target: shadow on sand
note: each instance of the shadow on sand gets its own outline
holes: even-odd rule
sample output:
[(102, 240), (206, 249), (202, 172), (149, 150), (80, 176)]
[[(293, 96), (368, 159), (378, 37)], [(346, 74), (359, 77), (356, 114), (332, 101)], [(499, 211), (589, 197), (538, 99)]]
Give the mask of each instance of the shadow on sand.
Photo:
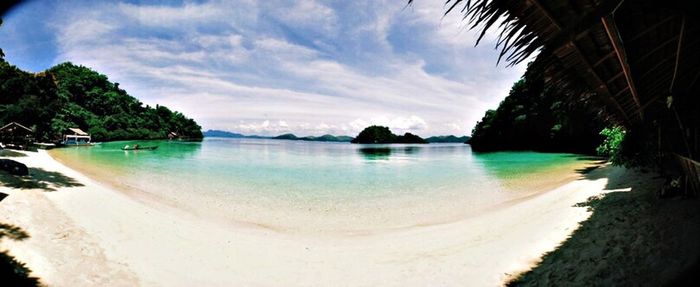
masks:
[(575, 206), (588, 208), (592, 213), (588, 219), (580, 223), (580, 227), (556, 249), (544, 255), (539, 263), (531, 270), (518, 275), (508, 282), (508, 286), (677, 286), (690, 282), (690, 274), (697, 270), (697, 263), (700, 256), (700, 200), (693, 198), (681, 198), (659, 199), (657, 193), (663, 184), (663, 179), (650, 173), (608, 166), (598, 168), (592, 167), (579, 170), (583, 178), (591, 180), (607, 178), (606, 194), (591, 198)]
[(0, 150), (0, 157), (26, 157), (26, 155), (22, 153), (10, 150), (5, 149), (1, 149), (3, 150)]
[[(31, 286), (40, 286), (38, 277), (30, 277), (31, 270), (26, 267), (24, 263), (18, 261), (12, 256), (5, 251), (0, 251), (0, 285), (5, 286), (16, 286), (20, 287)], [(29, 238), (29, 234), (20, 228), (9, 224), (0, 223), (0, 242), (5, 238), (12, 240), (20, 241)]]
[(66, 187), (73, 187), (84, 186), (76, 180), (61, 173), (53, 171), (49, 171), (39, 168), (29, 168), (29, 176), (14, 176), (0, 170), (0, 184), (11, 188), (22, 189), (41, 189), (45, 191), (55, 191), (59, 188)]

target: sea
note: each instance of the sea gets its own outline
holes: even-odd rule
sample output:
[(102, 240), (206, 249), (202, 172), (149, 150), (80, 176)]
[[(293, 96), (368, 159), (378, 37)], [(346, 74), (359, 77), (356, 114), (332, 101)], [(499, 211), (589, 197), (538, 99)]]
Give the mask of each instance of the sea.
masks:
[[(59, 161), (101, 183), (149, 204), (154, 204), (221, 223), (289, 232), (312, 232), (360, 234), (448, 223), (511, 205), (544, 192), (553, 192), (558, 187), (581, 176), (580, 172), (592, 159), (580, 155), (560, 153), (514, 152), (476, 153), (466, 143), (366, 145), (343, 143), (261, 139), (206, 138), (201, 141), (124, 141), (100, 143), (90, 147), (70, 147), (51, 150), (50, 154)], [(135, 145), (159, 147), (155, 150), (124, 151), (121, 147)]]

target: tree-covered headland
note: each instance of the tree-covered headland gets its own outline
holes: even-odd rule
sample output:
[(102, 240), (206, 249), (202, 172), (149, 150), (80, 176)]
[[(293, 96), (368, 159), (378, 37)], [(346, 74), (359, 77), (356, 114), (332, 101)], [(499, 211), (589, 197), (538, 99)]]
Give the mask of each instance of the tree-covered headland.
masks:
[(60, 64), (40, 73), (31, 73), (23, 71), (0, 58), (0, 124), (4, 125), (14, 121), (33, 129), (37, 141), (54, 142), (60, 140), (62, 134), (69, 128), (77, 127), (91, 134), (94, 141), (106, 141), (130, 139), (158, 139), (165, 138), (172, 132), (183, 138), (202, 138), (201, 127), (193, 120), (176, 111), (172, 111), (164, 106), (149, 107), (131, 96), (116, 83), (110, 82), (107, 77), (83, 66), (75, 65), (69, 62)]
[(508, 96), (502, 101), (496, 110), (488, 110), (472, 131), (472, 137), (468, 142), (474, 151), (521, 150), (529, 150), (551, 152), (568, 152), (592, 154), (596, 153), (596, 148), (604, 140), (599, 133), (606, 125), (601, 115), (585, 100), (564, 97), (555, 89), (546, 84), (541, 74), (528, 69), (524, 76), (512, 86)]

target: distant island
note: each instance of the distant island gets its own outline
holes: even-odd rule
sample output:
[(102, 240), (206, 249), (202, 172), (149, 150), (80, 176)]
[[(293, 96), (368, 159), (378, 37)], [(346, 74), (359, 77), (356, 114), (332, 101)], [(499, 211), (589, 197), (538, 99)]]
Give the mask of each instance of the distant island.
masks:
[(254, 135), (245, 135), (238, 133), (231, 132), (219, 130), (208, 130), (204, 132), (203, 131), (203, 136), (206, 137), (211, 137), (232, 138), (271, 138), (269, 137), (260, 136)]
[(213, 137), (234, 138), (243, 138), (247, 136), (237, 133), (230, 132), (218, 130), (208, 130), (204, 132), (203, 133), (204, 137)]
[(249, 135), (245, 135), (238, 133), (231, 132), (219, 130), (208, 130), (203, 133), (205, 137), (211, 137), (234, 138), (252, 138), (265, 139), (288, 140), (313, 141), (330, 142), (350, 142), (353, 138), (349, 136), (336, 136), (328, 134), (316, 137), (317, 136), (313, 136), (299, 137), (295, 135), (290, 133), (277, 136), (267, 136)]
[(70, 128), (78, 128), (89, 133), (94, 141), (108, 141), (134, 139), (162, 139), (170, 137), (202, 139), (201, 127), (193, 120), (178, 112), (159, 105), (153, 107), (145, 105), (119, 87), (119, 83), (110, 82), (107, 77), (89, 68), (68, 62), (57, 65), (45, 71), (37, 73), (26, 72), (10, 64), (0, 56), (0, 112), (0, 125), (16, 122), (32, 130), (35, 141), (46, 142), (59, 142), (64, 132)]
[[(290, 133), (274, 136), (245, 135), (240, 133), (218, 130), (210, 130), (203, 132), (204, 137), (237, 138), (267, 139), (284, 140), (316, 141), (323, 142), (352, 142), (354, 138), (350, 136), (336, 136), (328, 134), (320, 136), (310, 136), (300, 137)], [(464, 136), (458, 137), (454, 135), (434, 136), (423, 139), (410, 133), (407, 133), (401, 136), (395, 135), (389, 131), (393, 137), (390, 138), (394, 139), (390, 143), (465, 143), (471, 138), (468, 136)]]
[(416, 135), (407, 132), (403, 135), (396, 135), (392, 133), (388, 127), (374, 125), (366, 128), (357, 135), (350, 143), (365, 144), (381, 144), (404, 143), (410, 143), (427, 144), (428, 142), (424, 139)]
[(278, 136), (272, 138), (275, 139), (297, 140), (308, 141), (312, 141), (335, 142), (350, 142), (353, 138), (349, 136), (336, 136), (328, 134), (316, 137), (314, 136), (300, 137), (294, 136), (296, 135), (289, 133), (291, 134), (285, 134)]
[(463, 136), (459, 137), (452, 135), (447, 135), (445, 136), (434, 136), (426, 138), (425, 140), (430, 143), (466, 143), (470, 140), (471, 136)]

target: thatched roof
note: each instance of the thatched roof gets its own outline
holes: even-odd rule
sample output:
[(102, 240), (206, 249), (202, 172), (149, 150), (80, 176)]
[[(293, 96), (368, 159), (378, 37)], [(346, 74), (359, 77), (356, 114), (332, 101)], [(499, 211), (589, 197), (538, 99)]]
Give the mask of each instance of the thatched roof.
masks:
[(69, 131), (73, 133), (75, 135), (84, 136), (88, 136), (88, 133), (78, 128), (69, 128)]
[(446, 0), (447, 13), (462, 13), (472, 28), (480, 29), (482, 37), (488, 30), (499, 32), (498, 47), (502, 58), (512, 65), (529, 59), (539, 51), (535, 64), (555, 84), (583, 96), (592, 96), (603, 105), (609, 115), (626, 125), (643, 120), (647, 109), (666, 105), (667, 97), (672, 94), (697, 94), (699, 87), (696, 83), (700, 74), (700, 54), (692, 52), (697, 50), (700, 37), (700, 28), (697, 10), (690, 1), (660, 1), (646, 0), (624, 1), (583, 0), (578, 1), (536, 0)]
[(14, 133), (21, 132), (19, 133), (29, 134), (33, 133), (33, 130), (15, 122), (12, 122), (7, 124), (2, 127), (0, 127), (0, 133)]

